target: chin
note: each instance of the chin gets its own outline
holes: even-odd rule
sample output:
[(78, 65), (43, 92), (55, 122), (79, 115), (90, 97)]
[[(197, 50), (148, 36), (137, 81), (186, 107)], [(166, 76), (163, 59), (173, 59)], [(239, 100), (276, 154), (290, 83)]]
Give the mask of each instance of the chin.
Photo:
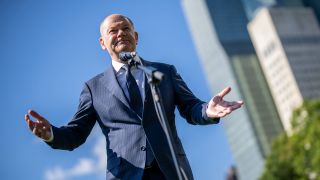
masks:
[(131, 52), (135, 51), (134, 48), (130, 47), (122, 47), (124, 48), (119, 48), (117, 51), (118, 53), (123, 52)]

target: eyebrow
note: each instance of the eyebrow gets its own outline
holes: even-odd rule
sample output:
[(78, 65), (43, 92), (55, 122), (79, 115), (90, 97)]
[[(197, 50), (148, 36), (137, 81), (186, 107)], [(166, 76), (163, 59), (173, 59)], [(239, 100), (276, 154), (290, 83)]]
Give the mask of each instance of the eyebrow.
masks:
[[(116, 26), (109, 26), (111, 27), (107, 28), (107, 32), (111, 29), (116, 28)], [(131, 28), (131, 26), (127, 24), (122, 26), (124, 27), (127, 28), (125, 27)], [(133, 28), (132, 27), (132, 29), (133, 29)]]

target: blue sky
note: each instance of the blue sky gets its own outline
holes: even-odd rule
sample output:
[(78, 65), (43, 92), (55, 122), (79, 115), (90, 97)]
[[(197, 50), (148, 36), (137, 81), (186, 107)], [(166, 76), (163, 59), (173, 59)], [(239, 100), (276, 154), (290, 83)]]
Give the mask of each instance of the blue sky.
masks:
[[(31, 108), (39, 112), (53, 124), (59, 126), (67, 123), (76, 111), (79, 95), (84, 82), (104, 70), (110, 63), (110, 58), (106, 52), (102, 51), (98, 42), (99, 34), (99, 24), (105, 16), (114, 13), (119, 13), (131, 17), (139, 34), (139, 41), (138, 50), (139, 55), (148, 60), (174, 64), (179, 72), (192, 90), (199, 98), (205, 101), (209, 100), (211, 96), (206, 79), (194, 46), (191, 37), (181, 6), (180, 0), (173, 0), (151, 1), (146, 0), (126, 1), (96, 0), (85, 1), (45, 0), (0, 0), (0, 42), (1, 120), (0, 133), (3, 138), (0, 150), (1, 161), (0, 174), (0, 179), (31, 179), (35, 180), (46, 179), (105, 179), (105, 156), (103, 136), (99, 127), (95, 127), (85, 144), (71, 152), (52, 149), (40, 140), (32, 135), (27, 127), (23, 117), (27, 110)], [(224, 179), (228, 168), (234, 163), (223, 131), (223, 125), (199, 126), (188, 125), (178, 114), (176, 120), (178, 130), (196, 179)]]

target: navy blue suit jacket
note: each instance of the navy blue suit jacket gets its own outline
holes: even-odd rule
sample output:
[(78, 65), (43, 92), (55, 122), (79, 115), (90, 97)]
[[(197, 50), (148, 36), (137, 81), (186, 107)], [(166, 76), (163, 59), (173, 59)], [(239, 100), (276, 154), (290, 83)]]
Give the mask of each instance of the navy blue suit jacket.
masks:
[[(131, 108), (122, 90), (117, 81), (113, 67), (111, 65), (105, 72), (100, 74), (86, 82), (80, 96), (80, 101), (78, 109), (72, 120), (65, 126), (58, 128), (53, 126), (54, 140), (49, 144), (52, 148), (59, 149), (72, 150), (85, 142), (95, 123), (98, 122), (106, 139), (107, 169), (106, 179), (142, 179), (146, 158), (145, 146), (148, 139), (151, 146), (154, 156), (167, 179), (178, 179), (171, 156), (168, 144), (163, 130), (158, 120), (155, 110), (149, 85), (145, 82), (145, 94), (143, 115), (142, 120)], [(196, 98), (176, 71), (174, 66), (161, 63), (156, 63), (142, 60), (143, 65), (153, 67), (165, 74), (165, 78), (160, 85), (165, 112), (167, 116), (174, 140), (177, 151), (177, 157), (179, 162), (189, 179), (193, 179), (192, 172), (176, 130), (175, 119), (175, 108), (177, 107), (181, 115), (191, 124), (209, 124), (218, 123), (220, 119), (209, 119), (205, 114), (206, 103)]]

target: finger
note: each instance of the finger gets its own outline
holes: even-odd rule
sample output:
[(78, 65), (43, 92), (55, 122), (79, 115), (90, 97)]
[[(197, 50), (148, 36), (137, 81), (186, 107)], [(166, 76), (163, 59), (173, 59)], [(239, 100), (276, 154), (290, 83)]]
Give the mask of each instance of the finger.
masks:
[(220, 112), (217, 114), (219, 118), (222, 118), (226, 116), (228, 114), (225, 112)]
[(231, 101), (233, 102), (224, 101), (225, 105), (229, 107), (232, 106), (236, 105), (240, 105), (240, 106), (244, 104), (243, 101)]
[(41, 122), (45, 120), (42, 116), (35, 111), (33, 110), (29, 110), (28, 113), (39, 121)]
[(223, 117), (224, 117), (229, 114), (232, 113), (233, 109), (230, 107), (225, 109), (221, 112), (220, 111), (220, 116)]
[(230, 107), (231, 110), (233, 111), (241, 107), (243, 105), (238, 103), (236, 104), (235, 104), (231, 106)]
[(227, 114), (229, 114), (233, 111), (231, 107), (230, 108), (226, 108), (223, 112)]
[(240, 101), (236, 101), (237, 103), (243, 105), (244, 103), (241, 99)]
[(34, 128), (35, 124), (30, 118), (28, 114), (25, 114), (25, 119), (30, 130), (32, 131)]
[(237, 103), (234, 101), (230, 102), (228, 101), (224, 101), (223, 104), (223, 106), (228, 107), (232, 106)]
[(218, 96), (220, 96), (222, 98), (231, 91), (231, 87), (227, 87), (219, 93), (218, 92)]
[(33, 128), (32, 133), (36, 135), (37, 136), (39, 136), (39, 132), (38, 132), (37, 128)]

